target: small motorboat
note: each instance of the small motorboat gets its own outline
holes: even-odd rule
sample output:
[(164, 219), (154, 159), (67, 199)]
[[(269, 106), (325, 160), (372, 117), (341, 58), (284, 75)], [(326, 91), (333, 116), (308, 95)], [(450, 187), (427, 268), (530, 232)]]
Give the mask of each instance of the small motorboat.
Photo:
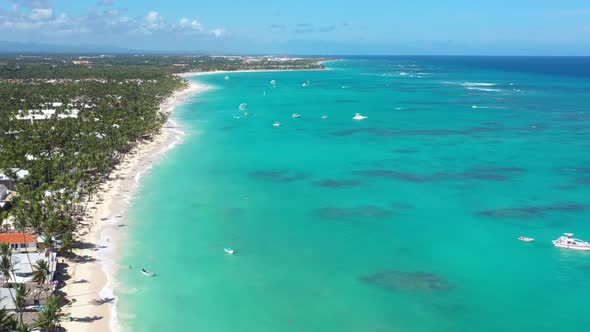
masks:
[(271, 86), (274, 86), (272, 87), (276, 86), (276, 82), (277, 84), (276, 79), (275, 81), (274, 79), (270, 81)]
[(297, 113), (293, 113), (292, 116), (292, 118), (300, 118), (301, 116), (301, 115)]
[(144, 275), (149, 276), (155, 276), (155, 273), (148, 270), (144, 268), (142, 268), (141, 271)]
[(273, 127), (280, 127), (281, 126), (280, 122), (275, 122), (274, 124), (273, 122)]
[(234, 250), (232, 248), (226, 247), (228, 248), (224, 248), (224, 251), (228, 254), (232, 255), (234, 254)]
[(363, 120), (369, 118), (366, 116), (364, 116), (359, 113), (356, 113), (354, 117), (353, 116), (353, 120)]
[(533, 238), (522, 236), (518, 236), (518, 238), (517, 239), (521, 241), (528, 242), (532, 242), (536, 240)]
[(328, 119), (328, 116), (327, 115), (323, 115), (322, 118), (323, 119)]
[(302, 87), (307, 87), (311, 84), (310, 83), (309, 81), (305, 81), (304, 83), (303, 81)]
[(239, 110), (244, 111), (248, 109), (248, 105), (245, 103), (243, 103), (239, 105)]
[(564, 235), (555, 240), (552, 241), (555, 247), (570, 249), (577, 250), (590, 251), (590, 243), (582, 240), (573, 238), (574, 234), (572, 233), (564, 233)]

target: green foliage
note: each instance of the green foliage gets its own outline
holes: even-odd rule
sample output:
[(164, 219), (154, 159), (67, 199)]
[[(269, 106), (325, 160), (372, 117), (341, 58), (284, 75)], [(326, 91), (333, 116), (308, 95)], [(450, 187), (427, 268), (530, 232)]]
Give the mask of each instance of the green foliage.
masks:
[(56, 295), (51, 295), (48, 299), (45, 305), (45, 310), (41, 311), (39, 317), (36, 322), (35, 326), (39, 328), (43, 331), (55, 331), (57, 326), (58, 321), (59, 307), (59, 299)]
[(12, 317), (5, 308), (0, 308), (0, 331), (13, 331), (17, 330), (18, 326), (18, 324), (16, 320)]
[(44, 260), (41, 259), (36, 261), (36, 262), (33, 266), (33, 281), (38, 283), (39, 285), (45, 283), (50, 274), (50, 270), (48, 262)]

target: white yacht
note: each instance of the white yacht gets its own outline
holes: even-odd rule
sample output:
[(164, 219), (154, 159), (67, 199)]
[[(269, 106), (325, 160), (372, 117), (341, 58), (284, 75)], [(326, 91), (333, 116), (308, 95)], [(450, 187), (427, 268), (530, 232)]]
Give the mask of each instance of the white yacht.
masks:
[(369, 118), (366, 116), (364, 116), (359, 113), (356, 113), (354, 117), (353, 116), (353, 120), (363, 120)]
[(292, 116), (292, 118), (300, 118), (301, 116), (301, 115), (297, 113), (293, 113)]
[(590, 250), (590, 243), (582, 240), (573, 238), (574, 233), (563, 233), (565, 234), (552, 242), (555, 247), (570, 249), (577, 250), (582, 250), (586, 251)]

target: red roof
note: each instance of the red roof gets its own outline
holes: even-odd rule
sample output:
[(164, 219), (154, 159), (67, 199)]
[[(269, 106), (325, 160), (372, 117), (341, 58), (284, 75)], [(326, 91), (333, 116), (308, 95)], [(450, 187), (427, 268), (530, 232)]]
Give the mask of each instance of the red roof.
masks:
[(37, 239), (36, 236), (24, 233), (12, 233), (8, 234), (0, 234), (0, 243), (7, 243), (11, 244), (22, 243), (37, 243)]

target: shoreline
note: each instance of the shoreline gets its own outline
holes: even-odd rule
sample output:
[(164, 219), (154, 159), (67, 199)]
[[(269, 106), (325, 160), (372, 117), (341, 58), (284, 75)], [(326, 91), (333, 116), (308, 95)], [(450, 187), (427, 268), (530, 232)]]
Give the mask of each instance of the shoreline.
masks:
[[(174, 74), (180, 77), (186, 78), (189, 77), (211, 75), (220, 74), (243, 73), (247, 73), (280, 72), (291, 72), (314, 71), (322, 71), (331, 70), (328, 68), (319, 68), (317, 69), (288, 69), (290, 70), (272, 69), (269, 70), (265, 69), (243, 70), (226, 71), (228, 70), (211, 71), (189, 72)], [(336, 60), (327, 60), (323, 62), (338, 61)]]
[[(90, 217), (85, 217), (77, 233), (81, 246), (72, 250), (77, 256), (84, 258), (79, 260), (65, 259), (69, 278), (62, 290), (69, 301), (75, 301), (70, 305), (62, 307), (63, 312), (71, 313), (73, 321), (60, 323), (68, 331), (121, 331), (117, 316), (117, 298), (115, 294), (117, 283), (115, 278), (118, 268), (119, 250), (127, 235), (124, 226), (129, 225), (128, 214), (131, 203), (139, 188), (141, 178), (173, 148), (184, 140), (185, 133), (179, 129), (177, 123), (169, 118), (152, 140), (140, 143), (122, 159), (122, 163), (113, 170), (107, 179), (89, 199), (87, 208), (91, 213)], [(173, 114), (175, 108), (187, 102), (190, 98), (211, 88), (206, 85), (189, 81), (188, 87), (175, 92), (160, 105), (160, 112)], [(96, 300), (113, 299), (97, 305)]]

